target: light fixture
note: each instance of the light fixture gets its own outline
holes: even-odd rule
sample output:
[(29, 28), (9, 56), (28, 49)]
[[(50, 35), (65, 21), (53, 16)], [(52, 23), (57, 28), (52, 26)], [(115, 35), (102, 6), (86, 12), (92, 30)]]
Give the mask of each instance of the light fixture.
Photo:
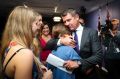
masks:
[(54, 16), (53, 19), (54, 22), (60, 22), (61, 21), (61, 17), (57, 16)]

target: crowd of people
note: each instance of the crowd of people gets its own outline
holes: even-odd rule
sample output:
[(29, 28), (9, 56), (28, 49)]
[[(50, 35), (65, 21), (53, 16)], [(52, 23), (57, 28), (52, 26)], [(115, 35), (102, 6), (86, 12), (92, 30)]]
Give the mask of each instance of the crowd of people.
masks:
[[(52, 27), (51, 31), (50, 26), (47, 22), (42, 22), (42, 15), (33, 9), (29, 7), (25, 6), (16, 6), (12, 11), (10, 14), (6, 23), (2, 38), (1, 45), (1, 51), (0, 55), (2, 66), (0, 67), (1, 71), (1, 72), (0, 76), (4, 79), (120, 79), (119, 73), (120, 69), (119, 67), (120, 63), (119, 61), (120, 55), (119, 57), (120, 49), (120, 33), (118, 29), (119, 29), (119, 21), (120, 20), (116, 19), (111, 20), (112, 25), (112, 29), (109, 29), (109, 34), (105, 34), (101, 44), (100, 39), (98, 35), (98, 31), (91, 28), (85, 27), (84, 19), (82, 19), (78, 12), (74, 9), (68, 9), (64, 11), (63, 12), (61, 16), (63, 22), (57, 24)], [(50, 53), (64, 60), (65, 61), (62, 67), (66, 69), (67, 70), (72, 72), (72, 74), (70, 74), (54, 66), (47, 62), (46, 61), (46, 60)], [(100, 73), (97, 73), (96, 68), (98, 68), (104, 71), (102, 68), (103, 66), (102, 64), (104, 60), (105, 65), (104, 66), (107, 70), (108, 71), (105, 77), (99, 77), (102, 76)]]

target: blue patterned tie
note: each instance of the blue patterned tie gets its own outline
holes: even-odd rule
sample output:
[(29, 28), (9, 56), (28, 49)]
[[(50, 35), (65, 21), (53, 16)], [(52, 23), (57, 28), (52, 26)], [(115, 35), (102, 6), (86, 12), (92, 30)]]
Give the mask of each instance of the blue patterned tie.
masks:
[(78, 41), (78, 37), (76, 31), (74, 33), (74, 39), (76, 42), (76, 47), (74, 49), (78, 52), (79, 52), (79, 48)]

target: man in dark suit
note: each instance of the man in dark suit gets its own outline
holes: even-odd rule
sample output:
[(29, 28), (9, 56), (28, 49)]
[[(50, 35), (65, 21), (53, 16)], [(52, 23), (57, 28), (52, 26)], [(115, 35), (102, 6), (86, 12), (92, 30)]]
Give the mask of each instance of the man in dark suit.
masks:
[(108, 71), (108, 78), (106, 79), (120, 79), (120, 38), (119, 23), (119, 19), (112, 19), (111, 22), (112, 26), (111, 30), (110, 28), (108, 34), (105, 34), (104, 36), (103, 45), (104, 45), (106, 49), (105, 62), (105, 66)]
[[(70, 61), (66, 61), (64, 65), (67, 69), (74, 70), (74, 71), (76, 74), (76, 79), (98, 79), (96, 74), (94, 68), (96, 65), (101, 63), (102, 61), (103, 56), (102, 49), (98, 36), (97, 31), (86, 27), (83, 27), (80, 22), (81, 17), (80, 19), (79, 15), (76, 10), (72, 9), (67, 9), (69, 10), (64, 11), (62, 15), (62, 18), (64, 25), (70, 29), (72, 33), (73, 37), (75, 37), (75, 33), (76, 31), (77, 39), (77, 45), (78, 47), (76, 51), (77, 51), (77, 52), (82, 58), (79, 62), (68, 60)], [(69, 45), (74, 47), (75, 43), (73, 39), (72, 40), (70, 36), (69, 38), (53, 39), (49, 41), (47, 45), (51, 48), (54, 48), (55, 49), (59, 43), (60, 44)]]

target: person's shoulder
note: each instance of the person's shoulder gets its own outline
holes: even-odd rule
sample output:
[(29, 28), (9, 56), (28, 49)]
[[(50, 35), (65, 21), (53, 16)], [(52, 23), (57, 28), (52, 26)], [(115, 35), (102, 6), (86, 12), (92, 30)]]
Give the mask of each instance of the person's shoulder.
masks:
[(63, 45), (57, 48), (61, 49), (65, 49), (69, 50), (70, 49), (74, 49), (70, 46)]
[(28, 58), (33, 58), (33, 54), (32, 50), (25, 48), (23, 49), (21, 49), (18, 53), (18, 57), (27, 59)]
[[(23, 63), (25, 61), (27, 61), (27, 63), (34, 61), (33, 60), (34, 55), (32, 51), (32, 50), (25, 48), (26, 49), (21, 49), (17, 54), (16, 59), (15, 57), (17, 64)], [(18, 63), (18, 62), (19, 62), (20, 63)]]
[[(32, 71), (34, 59), (33, 57), (34, 57), (32, 50), (28, 49), (24, 49), (20, 50), (17, 54), (15, 62), (15, 65), (14, 65), (16, 69), (15, 70), (15, 75), (20, 76), (18, 77), (25, 75), (27, 73), (28, 78), (32, 77), (31, 76), (30, 73), (31, 75)], [(29, 74), (29, 75), (28, 76), (28, 74)]]
[(18, 52), (21, 52), (21, 54), (33, 55), (33, 51), (29, 49), (25, 48), (23, 49), (22, 49)]
[(96, 29), (88, 27), (85, 27), (84, 30), (86, 30), (89, 35), (98, 35), (98, 31)]
[(84, 29), (91, 31), (98, 31), (96, 29), (88, 27), (84, 27)]
[(67, 52), (75, 50), (70, 46), (63, 45), (61, 46), (58, 48), (57, 47), (57, 51), (60, 51)]

